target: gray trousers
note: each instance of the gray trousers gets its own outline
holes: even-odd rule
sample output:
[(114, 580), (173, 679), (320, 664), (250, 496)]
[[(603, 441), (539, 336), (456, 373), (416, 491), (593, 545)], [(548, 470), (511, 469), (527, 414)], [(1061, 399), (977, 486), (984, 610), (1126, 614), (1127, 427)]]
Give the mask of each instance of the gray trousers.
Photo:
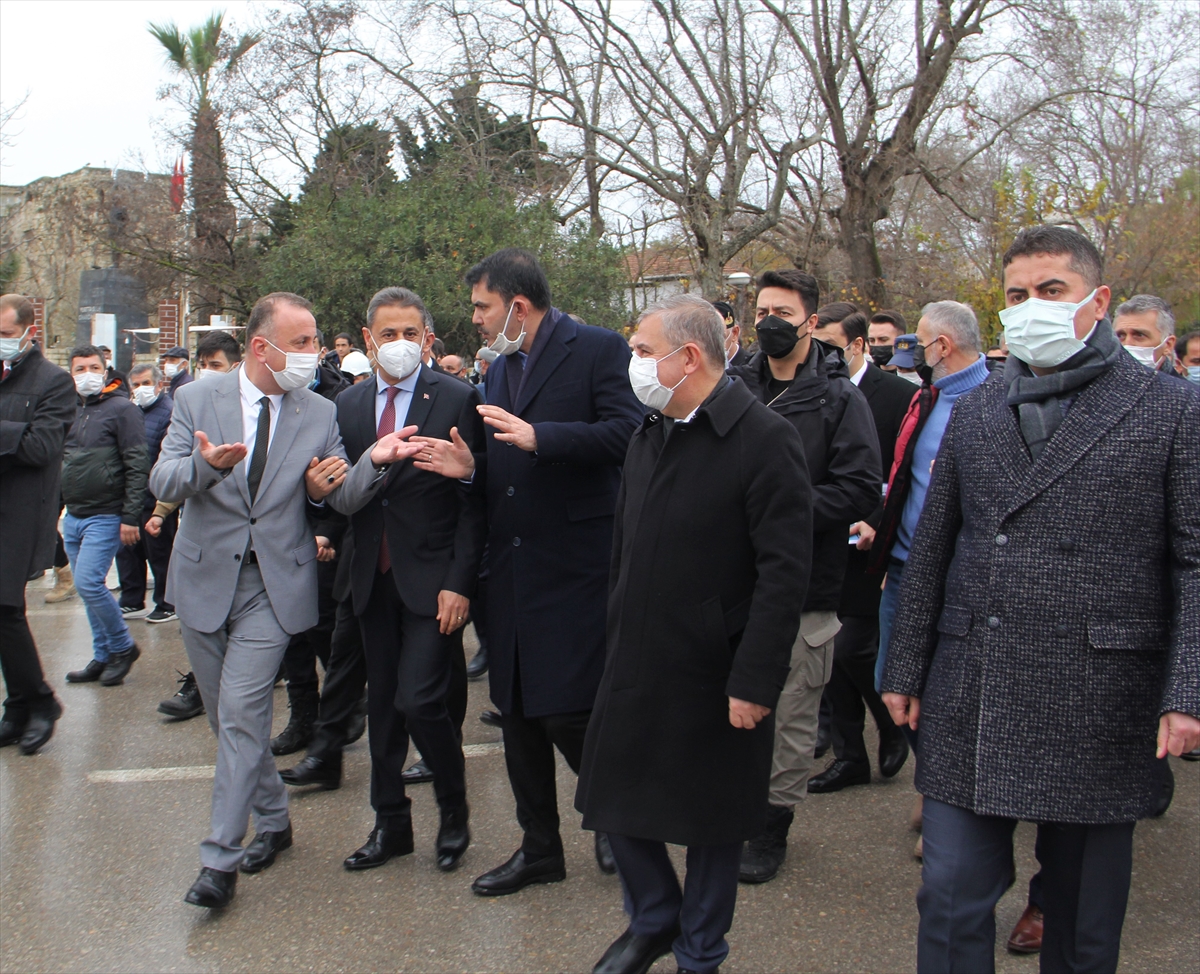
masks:
[(211, 811), (211, 834), (200, 844), (201, 865), (224, 871), (235, 871), (243, 856), (242, 844), (253, 812), (256, 832), (284, 830), (289, 821), (287, 792), (270, 751), (274, 683), (290, 638), (278, 622), (266, 592), (257, 564), (241, 568), (231, 610), (223, 628), (207, 634), (181, 624), (182, 638), (218, 745)]
[(774, 749), (769, 801), (773, 805), (791, 808), (805, 798), (813, 763), (822, 693), (832, 674), (835, 638), (842, 625), (833, 611), (816, 611), (802, 613), (800, 629), (793, 647), (790, 670), (776, 709)]

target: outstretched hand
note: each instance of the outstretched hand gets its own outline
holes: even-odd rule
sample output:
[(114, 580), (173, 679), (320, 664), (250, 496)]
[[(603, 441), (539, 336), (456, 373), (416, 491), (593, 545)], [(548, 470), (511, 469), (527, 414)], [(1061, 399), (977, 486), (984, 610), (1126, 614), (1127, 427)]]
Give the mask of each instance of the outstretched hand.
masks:
[(205, 462), (215, 469), (231, 469), (247, 457), (247, 447), (242, 443), (212, 445), (204, 431), (196, 431), (194, 435), (197, 442), (198, 449)]
[(475, 462), (469, 446), (462, 438), (456, 426), (450, 430), (450, 441), (423, 436), (413, 437), (411, 442), (419, 444), (421, 448), (413, 460), (413, 466), (418, 469), (438, 474), (452, 479), (465, 480), (472, 478), (475, 468)]
[(513, 414), (494, 405), (478, 405), (477, 410), (485, 422), (497, 430), (494, 436), (496, 440), (514, 445), (527, 452), (536, 452), (537, 448), (536, 432), (533, 426)]
[(410, 425), (400, 430), (386, 435), (377, 440), (371, 451), (370, 457), (372, 463), (376, 466), (382, 466), (397, 462), (407, 458), (413, 456), (421, 450), (421, 445), (408, 440), (418, 431), (417, 425)]

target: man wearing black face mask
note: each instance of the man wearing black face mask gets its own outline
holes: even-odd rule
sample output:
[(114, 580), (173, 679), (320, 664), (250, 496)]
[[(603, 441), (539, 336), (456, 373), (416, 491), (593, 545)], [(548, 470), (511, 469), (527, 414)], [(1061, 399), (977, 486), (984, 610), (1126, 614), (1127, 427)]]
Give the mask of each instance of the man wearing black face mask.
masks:
[(889, 367), (896, 339), (908, 332), (905, 318), (897, 311), (883, 310), (877, 312), (870, 317), (868, 332), (868, 341), (870, 353), (874, 364), (889, 371), (895, 371)]
[(756, 311), (759, 350), (747, 365), (729, 370), (745, 381), (758, 398), (793, 424), (803, 440), (813, 491), (813, 570), (787, 680), (777, 710), (770, 799), (766, 829), (743, 849), (740, 877), (746, 883), (772, 880), (783, 862), (794, 806), (806, 797), (808, 779), (813, 763), (821, 695), (833, 668), (834, 640), (841, 626), (837, 616), (848, 557), (847, 526), (870, 515), (878, 504), (882, 474), (878, 439), (868, 402), (851, 380), (844, 359), (833, 348), (811, 338), (820, 296), (815, 278), (797, 270), (764, 273), (759, 280)]

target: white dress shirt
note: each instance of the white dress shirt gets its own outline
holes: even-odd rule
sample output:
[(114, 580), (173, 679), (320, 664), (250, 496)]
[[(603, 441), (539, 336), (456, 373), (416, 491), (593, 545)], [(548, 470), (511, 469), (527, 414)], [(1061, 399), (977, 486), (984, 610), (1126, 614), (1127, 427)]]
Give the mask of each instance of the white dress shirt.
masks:
[(238, 369), (243, 428), (242, 441), (246, 448), (245, 473), (249, 475), (251, 462), (253, 457), (261, 406), (260, 401), (265, 394), (269, 400), (270, 412), (268, 447), (278, 424), (283, 394), (267, 395), (257, 388), (247, 375), (245, 369)]
[(864, 375), (871, 364), (870, 360), (864, 355), (863, 364), (858, 370), (858, 371), (850, 375), (850, 379), (854, 385), (859, 386)]
[(419, 366), (408, 376), (400, 380), (394, 387), (389, 385), (380, 375), (376, 374), (375, 378), (377, 389), (375, 404), (375, 428), (378, 429), (387, 400), (386, 389), (393, 388), (399, 390), (394, 400), (395, 418), (395, 430), (398, 431), (404, 427), (421, 367)]

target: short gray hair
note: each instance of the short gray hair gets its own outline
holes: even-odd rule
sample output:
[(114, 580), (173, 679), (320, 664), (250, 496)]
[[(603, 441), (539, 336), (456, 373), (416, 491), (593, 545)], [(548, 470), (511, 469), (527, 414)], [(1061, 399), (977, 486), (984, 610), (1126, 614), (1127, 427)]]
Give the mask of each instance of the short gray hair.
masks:
[(142, 363), (133, 365), (128, 374), (130, 380), (134, 379), (134, 377), (147, 371), (151, 371), (152, 380), (156, 384), (162, 380), (163, 374), (156, 364)]
[(922, 318), (926, 319), (935, 336), (945, 335), (950, 338), (956, 347), (965, 351), (981, 352), (981, 340), (976, 315), (970, 305), (950, 300), (945, 300), (926, 304), (921, 313)]
[(711, 364), (725, 368), (725, 329), (722, 317), (712, 304), (700, 297), (689, 294), (681, 294), (667, 298), (648, 307), (638, 318), (638, 324), (651, 316), (657, 316), (661, 319), (664, 335), (673, 346), (679, 347), (690, 342), (696, 344)]
[(432, 333), (434, 328), (434, 320), (421, 298), (414, 292), (406, 288), (398, 286), (389, 286), (378, 291), (372, 298), (368, 307), (366, 319), (368, 328), (372, 328), (378, 309), (382, 307), (395, 306), (412, 308), (418, 311), (421, 316), (424, 327)]
[(1129, 314), (1138, 314), (1150, 311), (1157, 311), (1156, 325), (1163, 339), (1175, 335), (1176, 331), (1174, 316), (1168, 303), (1159, 297), (1146, 294), (1139, 294), (1128, 299), (1116, 311), (1114, 318)]

